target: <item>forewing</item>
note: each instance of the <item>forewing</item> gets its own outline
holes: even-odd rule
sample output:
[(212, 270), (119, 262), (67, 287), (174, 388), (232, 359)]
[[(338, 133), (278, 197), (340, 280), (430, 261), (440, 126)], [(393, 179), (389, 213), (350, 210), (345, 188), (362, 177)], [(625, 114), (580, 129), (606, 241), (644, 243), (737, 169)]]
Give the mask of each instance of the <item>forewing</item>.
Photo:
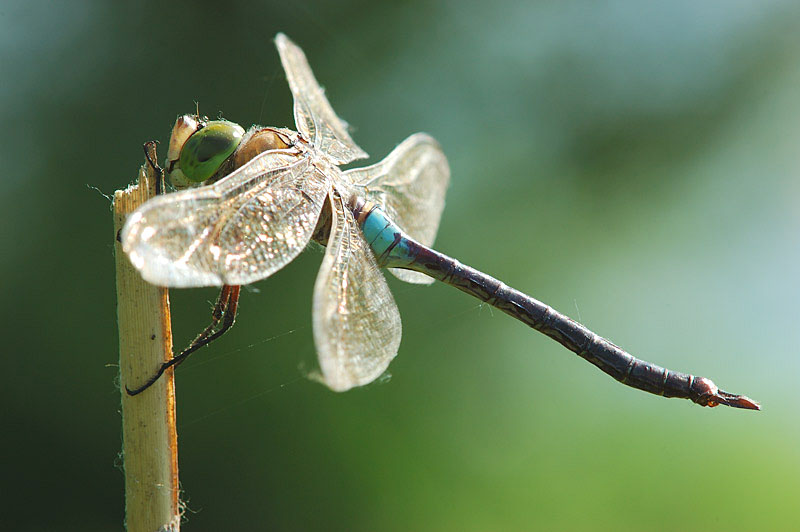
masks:
[(314, 287), (313, 328), (323, 382), (334, 391), (344, 391), (356, 386), (368, 384), (381, 375), (397, 353), (401, 337), (401, 320), (393, 298), (372, 253), (351, 213), (343, 204), (341, 196), (333, 188), (330, 193), (331, 209), (331, 232), (323, 261)]
[[(345, 178), (362, 189), (367, 199), (381, 205), (392, 220), (396, 223), (410, 236), (424, 245), (429, 246), (433, 244), (439, 225), (450, 175), (449, 164), (438, 143), (427, 134), (418, 133), (409, 137), (394, 149), (385, 159), (374, 165), (344, 172)], [(402, 280), (414, 283), (430, 283), (434, 280), (424, 274), (402, 269), (389, 269), (392, 273)]]
[(327, 194), (328, 180), (310, 165), (307, 158), (288, 151), (273, 151), (262, 154), (215, 184), (157, 197), (147, 202), (130, 216), (121, 235), (123, 249), (147, 281), (160, 286), (185, 287), (246, 284), (265, 278), (287, 264), (305, 248), (312, 234)]
[(302, 50), (283, 34), (279, 33), (275, 40), (294, 100), (294, 111), (296, 126), (302, 135), (313, 142), (313, 145), (327, 154), (340, 165), (369, 156), (353, 141), (347, 131), (347, 124), (335, 114), (322, 89), (315, 78)]

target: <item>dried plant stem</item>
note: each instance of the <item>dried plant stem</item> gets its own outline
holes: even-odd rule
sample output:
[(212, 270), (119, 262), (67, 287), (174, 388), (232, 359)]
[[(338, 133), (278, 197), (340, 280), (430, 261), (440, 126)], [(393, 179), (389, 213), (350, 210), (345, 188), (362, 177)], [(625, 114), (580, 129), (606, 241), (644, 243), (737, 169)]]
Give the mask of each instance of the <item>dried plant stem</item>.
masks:
[[(175, 399), (173, 374), (171, 370), (145, 392), (133, 397), (126, 394), (125, 387), (133, 388), (146, 381), (161, 364), (172, 356), (172, 339), (168, 293), (167, 289), (148, 284), (131, 265), (117, 237), (115, 244), (119, 337), (120, 345), (120, 387), (122, 391), (123, 453), (125, 479), (126, 527), (129, 532), (178, 531), (180, 526)], [(156, 174), (146, 161), (140, 170), (138, 184), (116, 192), (114, 199), (114, 236), (118, 236), (128, 214), (155, 194)], [(156, 156), (154, 146), (148, 146), (152, 161)]]

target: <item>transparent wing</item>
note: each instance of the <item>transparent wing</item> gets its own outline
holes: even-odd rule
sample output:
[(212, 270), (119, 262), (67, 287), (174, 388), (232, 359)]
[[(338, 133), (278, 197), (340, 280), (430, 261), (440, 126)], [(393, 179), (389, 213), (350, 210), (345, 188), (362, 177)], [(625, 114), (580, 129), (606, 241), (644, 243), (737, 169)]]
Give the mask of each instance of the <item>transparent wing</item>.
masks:
[(294, 112), (296, 125), (300, 133), (306, 138), (312, 141), (313, 145), (327, 154), (339, 164), (343, 164), (369, 156), (353, 141), (347, 131), (347, 124), (335, 114), (322, 89), (315, 78), (302, 50), (284, 34), (279, 33), (275, 39), (280, 56), (294, 99)]
[(266, 152), (213, 185), (157, 197), (147, 202), (129, 217), (121, 235), (123, 249), (148, 282), (161, 286), (186, 287), (245, 284), (265, 278), (287, 264), (305, 248), (313, 232), (329, 188), (328, 179), (309, 164), (308, 159), (288, 150)]
[(397, 353), (401, 337), (401, 320), (393, 298), (372, 253), (350, 211), (346, 209), (339, 193), (332, 189), (329, 195), (332, 207), (331, 232), (323, 261), (314, 287), (313, 318), (313, 330), (324, 384), (336, 391), (342, 391), (371, 382), (382, 374)]
[[(433, 245), (444, 206), (445, 193), (449, 182), (450, 172), (447, 160), (438, 143), (427, 134), (418, 133), (409, 137), (394, 149), (385, 159), (374, 165), (344, 172), (345, 178), (362, 189), (367, 199), (381, 205), (392, 220), (414, 239), (427, 246)], [(414, 283), (430, 283), (434, 280), (424, 274), (402, 269), (389, 269), (393, 274), (402, 280)]]

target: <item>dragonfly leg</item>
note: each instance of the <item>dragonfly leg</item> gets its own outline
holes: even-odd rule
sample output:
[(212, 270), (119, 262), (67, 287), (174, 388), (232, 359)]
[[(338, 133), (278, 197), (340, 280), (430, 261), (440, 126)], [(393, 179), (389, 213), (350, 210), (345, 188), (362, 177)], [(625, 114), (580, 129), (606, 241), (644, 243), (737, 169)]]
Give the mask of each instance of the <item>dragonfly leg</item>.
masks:
[(162, 364), (156, 373), (141, 386), (133, 389), (126, 387), (127, 394), (132, 396), (141, 393), (155, 383), (167, 369), (178, 366), (191, 354), (202, 347), (208, 345), (229, 330), (234, 324), (237, 312), (241, 286), (236, 285), (223, 285), (212, 313), (212, 321), (182, 352)]
[(223, 285), (221, 291), (212, 313), (212, 322), (192, 341), (190, 345), (179, 354), (176, 358), (182, 359), (178, 362), (171, 365), (177, 365), (190, 354), (200, 348), (209, 344), (229, 330), (234, 324), (237, 311), (241, 287), (237, 285)]
[(155, 195), (162, 195), (165, 191), (165, 174), (163, 170), (151, 156), (151, 149), (153, 154), (155, 154), (155, 147), (158, 143), (158, 141), (148, 141), (143, 146), (146, 160), (153, 170), (156, 175), (155, 190)]

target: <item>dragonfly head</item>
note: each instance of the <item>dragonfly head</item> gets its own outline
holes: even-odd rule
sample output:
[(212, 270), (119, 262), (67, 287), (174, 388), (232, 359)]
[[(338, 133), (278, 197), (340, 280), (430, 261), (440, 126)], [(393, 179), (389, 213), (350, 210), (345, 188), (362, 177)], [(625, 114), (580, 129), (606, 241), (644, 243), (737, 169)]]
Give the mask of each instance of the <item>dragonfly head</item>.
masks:
[(177, 118), (171, 134), (166, 164), (167, 175), (174, 186), (179, 189), (202, 184), (214, 177), (233, 154), (241, 142), (244, 135), (244, 128), (234, 123), (223, 120), (209, 121), (196, 115), (184, 115)]

